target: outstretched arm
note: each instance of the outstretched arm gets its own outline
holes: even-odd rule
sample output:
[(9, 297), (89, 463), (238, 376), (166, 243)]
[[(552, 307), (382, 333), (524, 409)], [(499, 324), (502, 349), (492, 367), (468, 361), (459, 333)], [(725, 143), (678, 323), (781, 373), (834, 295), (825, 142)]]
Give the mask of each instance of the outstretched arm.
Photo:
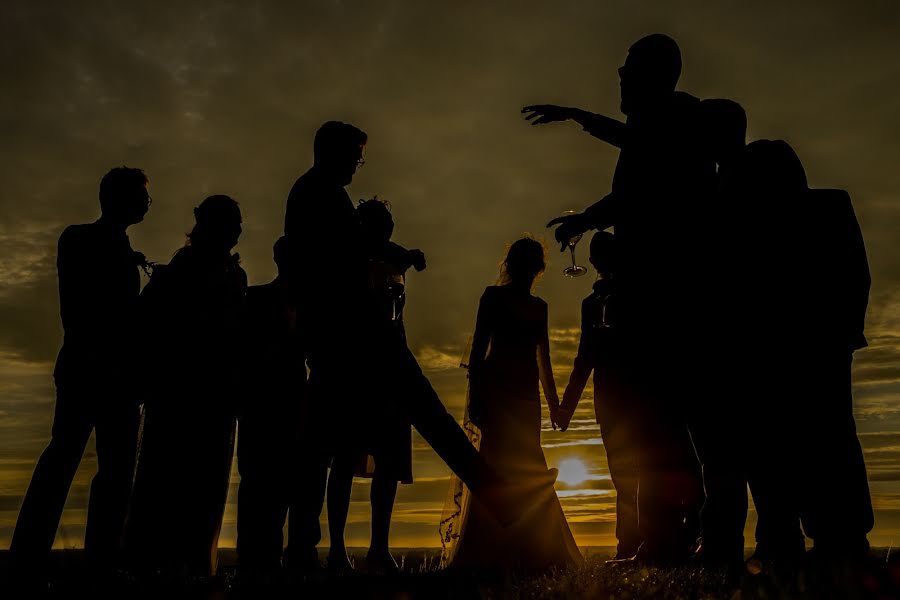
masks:
[(620, 121), (606, 116), (593, 113), (581, 109), (547, 104), (545, 105), (532, 105), (524, 107), (521, 112), (526, 114), (526, 120), (532, 121), (532, 125), (539, 125), (559, 121), (572, 120), (582, 126), (584, 130), (594, 137), (602, 140), (618, 148), (622, 148), (625, 143), (627, 136), (626, 125)]
[(556, 429), (558, 420), (558, 411), (560, 404), (554, 377), (553, 376), (549, 350), (548, 317), (545, 304), (544, 309), (543, 330), (537, 348), (537, 355), (539, 371), (539, 376), (545, 398), (547, 402), (553, 428)]

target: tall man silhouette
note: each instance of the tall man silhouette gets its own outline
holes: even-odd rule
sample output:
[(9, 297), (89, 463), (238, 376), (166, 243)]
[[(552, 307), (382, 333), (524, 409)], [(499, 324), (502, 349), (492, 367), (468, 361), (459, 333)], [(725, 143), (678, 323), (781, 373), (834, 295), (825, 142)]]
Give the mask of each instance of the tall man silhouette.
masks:
[(612, 193), (580, 214), (551, 221), (550, 225), (560, 223), (555, 235), (563, 247), (570, 238), (589, 229), (613, 226), (621, 247), (620, 284), (620, 325), (623, 338), (623, 359), (644, 409), (640, 435), (640, 527), (644, 541), (638, 558), (654, 561), (683, 560), (696, 534), (697, 513), (702, 494), (699, 470), (686, 426), (686, 408), (697, 367), (685, 360), (700, 348), (688, 347), (696, 337), (699, 315), (690, 292), (696, 283), (690, 270), (698, 252), (691, 241), (695, 232), (706, 227), (706, 204), (713, 185), (716, 165), (705, 153), (700, 136), (699, 100), (675, 89), (681, 70), (681, 53), (675, 41), (660, 33), (641, 38), (630, 49), (624, 65), (619, 69), (622, 112), (627, 115), (626, 123), (582, 110), (551, 105), (534, 105), (522, 109), (534, 124), (573, 119), (590, 134), (621, 149), (612, 184)]
[(99, 194), (101, 217), (93, 223), (67, 227), (59, 239), (57, 261), (61, 315), (65, 338), (58, 356), (54, 374), (57, 396), (51, 441), (39, 459), (21, 508), (10, 548), (12, 559), (23, 568), (22, 576), (41, 575), (59, 523), (67, 495), (91, 432), (95, 430), (98, 470), (91, 484), (84, 548), (93, 565), (101, 569), (113, 567), (117, 558), (132, 483), (139, 417), (139, 401), (134, 377), (138, 367), (134, 336), (138, 323), (137, 305), (140, 289), (139, 265), (146, 264), (143, 255), (132, 250), (125, 230), (143, 220), (151, 201), (147, 188), (148, 179), (140, 169), (123, 167), (111, 169), (101, 180)]
[(351, 200), (344, 189), (362, 164), (367, 135), (352, 125), (331, 120), (320, 127), (314, 140), (314, 165), (296, 181), (288, 197), (284, 228), (299, 264), (303, 264), (303, 332), (307, 341), (307, 361), (310, 370), (303, 440), (302, 493), (298, 502), (302, 515), (292, 522), (286, 561), (302, 568), (315, 567), (317, 559), (316, 546), (321, 537), (319, 522), (324, 496), (328, 463), (338, 448), (353, 450), (355, 445), (380, 433), (371, 429), (377, 419), (368, 417), (384, 413), (384, 407), (372, 406), (371, 386), (390, 386), (392, 393), (378, 395), (400, 404), (392, 409), (404, 414), (444, 461), (502, 521), (517, 516), (500, 514), (505, 506), (515, 506), (501, 501), (510, 492), (497, 475), (486, 465), (452, 416), (448, 413), (398, 331), (381, 317), (377, 303), (372, 299), (368, 276), (367, 252)]

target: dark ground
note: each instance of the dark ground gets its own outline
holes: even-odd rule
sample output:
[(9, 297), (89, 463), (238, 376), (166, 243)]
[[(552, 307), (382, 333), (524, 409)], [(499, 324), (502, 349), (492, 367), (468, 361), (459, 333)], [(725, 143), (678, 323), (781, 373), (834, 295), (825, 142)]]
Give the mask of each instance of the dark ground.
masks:
[[(122, 577), (100, 588), (89, 580), (81, 550), (55, 551), (52, 556), (50, 598), (188, 598), (208, 599), (273, 598), (327, 598), (335, 600), (346, 598), (409, 599), (480, 598), (488, 599), (548, 598), (600, 598), (612, 600), (647, 598), (708, 598), (772, 600), (786, 598), (864, 598), (887, 599), (900, 598), (900, 559), (887, 549), (876, 549), (862, 566), (849, 570), (834, 564), (788, 577), (767, 573), (752, 576), (747, 573), (739, 583), (730, 583), (725, 573), (696, 568), (650, 568), (635, 566), (608, 567), (604, 562), (611, 554), (611, 548), (588, 548), (584, 566), (566, 571), (537, 574), (514, 573), (502, 575), (438, 570), (438, 551), (431, 549), (397, 549), (394, 554), (404, 571), (398, 577), (365, 574), (364, 550), (351, 550), (358, 573), (340, 576), (324, 573), (304, 578), (291, 578), (266, 584), (243, 584), (235, 575), (234, 550), (220, 550), (220, 575), (203, 581), (187, 582), (136, 582)], [(8, 585), (7, 552), (0, 552), (0, 598), (15, 598)]]

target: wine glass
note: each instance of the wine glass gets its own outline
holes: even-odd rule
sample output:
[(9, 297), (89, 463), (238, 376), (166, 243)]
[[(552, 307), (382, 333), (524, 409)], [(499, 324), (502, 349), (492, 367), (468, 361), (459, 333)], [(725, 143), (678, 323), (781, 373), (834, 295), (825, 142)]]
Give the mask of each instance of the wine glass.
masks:
[[(582, 238), (583, 234), (580, 233), (570, 238), (567, 244), (571, 254), (572, 261), (572, 265), (564, 269), (564, 275), (571, 278), (579, 277), (587, 273), (587, 268), (576, 263), (574, 250), (576, 245)], [(567, 210), (563, 212), (562, 216), (569, 216), (577, 214), (575, 210)]]

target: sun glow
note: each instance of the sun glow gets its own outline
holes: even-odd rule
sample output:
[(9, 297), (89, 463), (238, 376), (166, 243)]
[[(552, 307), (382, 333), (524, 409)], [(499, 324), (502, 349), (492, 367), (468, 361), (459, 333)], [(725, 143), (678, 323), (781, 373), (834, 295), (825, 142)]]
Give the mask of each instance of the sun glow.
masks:
[(570, 458), (561, 461), (558, 466), (559, 473), (558, 480), (563, 483), (569, 485), (576, 485), (588, 479), (589, 475), (584, 463), (580, 460), (575, 458)]

